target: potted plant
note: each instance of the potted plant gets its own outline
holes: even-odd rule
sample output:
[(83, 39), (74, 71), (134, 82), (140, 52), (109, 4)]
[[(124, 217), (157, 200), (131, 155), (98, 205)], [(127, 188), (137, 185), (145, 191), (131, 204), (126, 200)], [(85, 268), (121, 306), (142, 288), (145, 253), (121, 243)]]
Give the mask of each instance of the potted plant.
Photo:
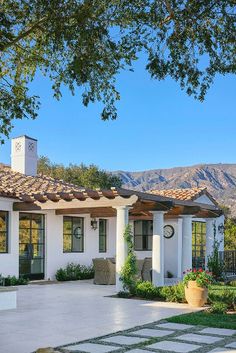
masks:
[(213, 279), (211, 273), (204, 270), (200, 268), (200, 269), (189, 270), (186, 272), (184, 272), (184, 277), (183, 282), (185, 286), (185, 297), (189, 305), (193, 306), (194, 307), (201, 307), (207, 302), (208, 294), (208, 287), (210, 283), (212, 283)]

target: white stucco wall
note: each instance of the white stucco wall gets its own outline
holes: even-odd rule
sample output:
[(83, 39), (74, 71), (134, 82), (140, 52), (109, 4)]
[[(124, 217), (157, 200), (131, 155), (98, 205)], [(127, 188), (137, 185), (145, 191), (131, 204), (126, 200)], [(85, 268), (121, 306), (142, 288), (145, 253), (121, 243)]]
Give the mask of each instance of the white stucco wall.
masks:
[(4, 198), (0, 198), (0, 210), (9, 212), (9, 228), (8, 249), (8, 253), (0, 253), (0, 273), (4, 276), (11, 275), (11, 276), (15, 275), (18, 276), (19, 270), (19, 260), (18, 262), (19, 254), (19, 245), (18, 247), (19, 239), (19, 212), (12, 212), (12, 205), (15, 200), (11, 199)]
[[(175, 232), (173, 237), (169, 239), (164, 238), (164, 270), (165, 278), (167, 275), (167, 271), (171, 272), (174, 277), (181, 277), (182, 273), (181, 263), (182, 247), (182, 219), (181, 218), (177, 219), (165, 219), (164, 225), (173, 225)], [(136, 255), (138, 259), (142, 259), (146, 257), (152, 257), (152, 251), (136, 251)]]
[(47, 211), (46, 218), (46, 261), (45, 278), (55, 279), (54, 278), (56, 270), (60, 267), (65, 267), (69, 262), (73, 262), (86, 265), (90, 265), (92, 263), (92, 259), (98, 257), (115, 257), (115, 240), (116, 218), (108, 218), (107, 228), (107, 252), (99, 253), (99, 229), (95, 230), (91, 229), (91, 220), (90, 215), (78, 215), (84, 218), (84, 253), (63, 253), (63, 216), (57, 216), (54, 211)]

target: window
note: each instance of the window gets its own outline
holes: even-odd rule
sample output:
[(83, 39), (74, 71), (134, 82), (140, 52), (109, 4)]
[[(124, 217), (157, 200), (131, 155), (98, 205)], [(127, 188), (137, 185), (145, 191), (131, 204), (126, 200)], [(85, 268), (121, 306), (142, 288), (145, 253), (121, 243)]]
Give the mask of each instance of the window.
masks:
[(0, 253), (7, 253), (8, 251), (8, 212), (6, 211), (0, 211)]
[(99, 219), (99, 251), (100, 253), (108, 251), (107, 250), (107, 220), (105, 219)]
[(44, 278), (44, 268), (45, 246), (45, 217), (43, 214), (29, 213), (20, 213), (19, 216), (19, 270), (20, 276), (31, 279), (40, 279)]
[(67, 216), (63, 218), (63, 252), (83, 252), (84, 250), (84, 219), (80, 217), (71, 217)]
[(205, 256), (206, 236), (206, 223), (204, 222), (199, 222), (195, 221), (197, 222), (192, 222), (192, 266), (197, 269), (200, 268), (204, 268), (205, 266)]
[(134, 221), (134, 246), (135, 250), (140, 251), (148, 250), (152, 250), (152, 246), (153, 226), (153, 221), (151, 220), (144, 220), (142, 221)]

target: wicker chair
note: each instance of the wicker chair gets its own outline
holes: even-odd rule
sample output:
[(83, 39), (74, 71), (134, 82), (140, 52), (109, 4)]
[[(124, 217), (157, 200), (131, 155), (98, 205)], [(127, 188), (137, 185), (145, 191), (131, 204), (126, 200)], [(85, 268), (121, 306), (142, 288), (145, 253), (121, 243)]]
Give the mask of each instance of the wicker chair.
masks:
[(146, 257), (144, 260), (142, 272), (142, 277), (143, 281), (150, 281), (151, 283), (152, 279), (151, 277), (152, 263), (152, 258)]
[(116, 280), (116, 266), (110, 259), (96, 258), (97, 259), (93, 259), (93, 264), (95, 273), (94, 280), (94, 284), (106, 285), (110, 285), (115, 284)]
[(136, 262), (138, 271), (136, 276), (138, 280), (142, 280), (142, 276), (144, 261), (144, 259), (137, 259)]

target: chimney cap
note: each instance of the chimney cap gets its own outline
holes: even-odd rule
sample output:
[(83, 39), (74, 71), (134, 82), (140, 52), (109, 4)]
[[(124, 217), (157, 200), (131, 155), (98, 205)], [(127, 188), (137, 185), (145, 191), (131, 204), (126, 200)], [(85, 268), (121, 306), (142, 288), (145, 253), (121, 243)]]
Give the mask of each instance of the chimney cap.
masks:
[(20, 138), (24, 137), (24, 138), (36, 141), (39, 141), (37, 139), (30, 137), (27, 135), (21, 135), (13, 138), (11, 138), (13, 139), (11, 140)]

